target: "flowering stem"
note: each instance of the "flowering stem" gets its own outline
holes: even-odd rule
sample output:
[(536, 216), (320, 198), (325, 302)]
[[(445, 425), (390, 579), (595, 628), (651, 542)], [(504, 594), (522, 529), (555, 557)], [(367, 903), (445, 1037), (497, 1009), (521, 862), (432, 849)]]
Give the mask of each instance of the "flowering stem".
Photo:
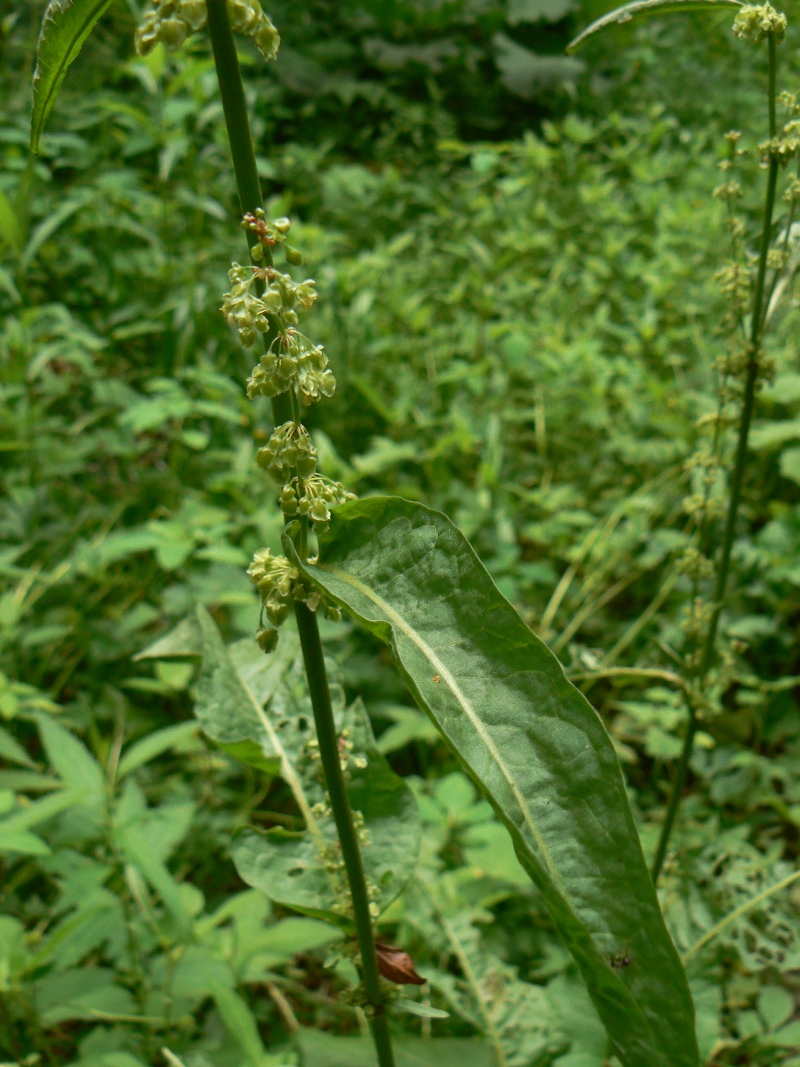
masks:
[[(333, 716), (330, 693), (316, 614), (303, 603), (295, 602), (295, 612), (318, 739), (320, 755), (351, 893), (355, 925), (361, 954), (364, 985), (371, 1016), (371, 1028), (380, 1067), (393, 1067), (395, 1063), (379, 974), (366, 880), (358, 840), (340, 760), (338, 738)], [(262, 207), (262, 198), (241, 76), (225, 0), (207, 0), (209, 30), (233, 162), (242, 215)], [(272, 399), (273, 418), (276, 426), (297, 418), (297, 401), (290, 389)], [(301, 549), (304, 558), (307, 524), (304, 519)], [(267, 348), (276, 335), (270, 330), (266, 342)], [(257, 238), (247, 231), (251, 247)]]
[[(700, 687), (705, 680), (714, 660), (717, 630), (727, 588), (731, 554), (738, 514), (759, 370), (764, 321), (762, 314), (768, 254), (771, 236), (779, 161), (773, 151), (769, 157), (767, 181), (759, 255), (750, 327), (749, 348), (733, 470), (731, 476), (729, 499), (713, 596), (713, 609), (703, 645), (695, 679)], [(688, 722), (682, 750), (651, 872), (654, 882), (658, 878), (666, 853), (670, 836), (681, 800), (698, 725), (696, 708), (690, 704)], [(769, 83), (768, 98), (770, 138), (774, 138), (776, 129), (776, 75), (777, 65), (775, 32), (770, 32), (768, 37), (769, 55)]]

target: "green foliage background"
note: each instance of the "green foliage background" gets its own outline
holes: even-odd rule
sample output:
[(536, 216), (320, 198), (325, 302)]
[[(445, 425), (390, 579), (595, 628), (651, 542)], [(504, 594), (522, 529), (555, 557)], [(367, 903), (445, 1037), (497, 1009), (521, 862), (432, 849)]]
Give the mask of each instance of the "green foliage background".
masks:
[[(171, 1063), (163, 1047), (190, 1067), (355, 1062), (363, 1050), (330, 1037), (359, 1033), (347, 996), (353, 967), (329, 925), (288, 915), (242, 885), (230, 858), (232, 834), (248, 824), (296, 826), (290, 791), (198, 739), (192, 713), (197, 661), (169, 652), (132, 658), (204, 604), (231, 641), (250, 639), (259, 614), (244, 568), (256, 547), (281, 545), (275, 492), (252, 462), (270, 421), (243, 396), (249, 363), (217, 312), (231, 256), (243, 255), (213, 67), (201, 37), (178, 56), (133, 56), (134, 4), (115, 4), (69, 75), (37, 160), (27, 154), (30, 81), (41, 3), (0, 5), (0, 337), (3, 507), (0, 511), (0, 862), (0, 1053), (9, 1063), (117, 1067)], [(764, 137), (763, 64), (730, 36), (727, 17), (688, 16), (624, 30), (574, 61), (561, 56), (567, 39), (602, 9), (556, 0), (353, 0), (336, 4), (273, 5), (285, 45), (273, 69), (243, 46), (259, 161), (272, 214), (291, 214), (321, 295), (313, 326), (335, 365), (339, 391), (312, 429), (327, 472), (361, 495), (388, 490), (447, 511), (475, 545), (500, 587), (590, 694), (618, 747), (646, 850), (653, 849), (685, 716), (670, 677), (689, 585), (673, 568), (685, 538), (686, 469), (702, 417), (713, 409), (723, 303), (712, 277), (723, 261), (722, 207), (712, 199), (723, 132), (735, 125), (750, 150)], [(502, 828), (413, 707), (377, 644), (346, 626), (329, 627), (343, 703), (362, 693), (382, 751), (414, 787), (425, 829), (418, 877), (386, 917), (385, 937), (408, 947), (447, 1020), (395, 1016), (396, 1032), (452, 1037), (452, 1057), (524, 1067), (600, 1067), (607, 1051), (601, 1027)], [(685, 952), (722, 917), (794, 870), (799, 828), (800, 376), (796, 349), (798, 318), (790, 292), (769, 345), (777, 374), (759, 401), (731, 598), (722, 625), (735, 650), (735, 675), (703, 729), (660, 897), (678, 948)], [(690, 963), (702, 1052), (712, 1064), (799, 1064), (797, 884), (735, 920)], [(751, 152), (744, 197), (755, 230), (761, 176)], [(798, 39), (792, 28), (781, 53), (791, 89), (800, 75)], [(611, 665), (651, 671), (586, 681), (587, 673)], [(304, 697), (285, 680), (300, 717)]]

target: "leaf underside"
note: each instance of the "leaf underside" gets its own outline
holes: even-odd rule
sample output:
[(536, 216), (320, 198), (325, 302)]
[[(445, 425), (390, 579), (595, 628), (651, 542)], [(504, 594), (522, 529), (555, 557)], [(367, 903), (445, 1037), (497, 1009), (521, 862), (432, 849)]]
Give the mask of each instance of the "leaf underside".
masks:
[(649, 17), (678, 11), (715, 10), (732, 7), (737, 8), (741, 6), (740, 0), (635, 0), (633, 2), (614, 9), (592, 23), (568, 45), (566, 50), (569, 54), (581, 47), (589, 38), (615, 26), (629, 23), (635, 19), (640, 20)]
[[(392, 648), (397, 666), (414, 696), (492, 802), (510, 832), (521, 863), (540, 890), (561, 935), (578, 966), (624, 1067), (698, 1067), (693, 1008), (685, 974), (665, 926), (643, 856), (614, 749), (602, 722), (581, 693), (568, 682), (557, 660), (501, 595), (464, 537), (443, 514), (400, 498), (378, 497), (347, 504), (336, 510), (329, 534), (321, 538), (319, 563), (302, 565), (289, 536), (284, 534), (285, 550), (313, 583)], [(610, 966), (619, 953), (631, 962), (622, 968)]]
[(33, 105), (31, 123), (31, 148), (34, 153), (38, 152), (42, 132), (68, 68), (77, 56), (84, 42), (100, 18), (111, 4), (112, 0), (51, 0), (44, 14), (37, 49), (37, 64), (33, 80)]

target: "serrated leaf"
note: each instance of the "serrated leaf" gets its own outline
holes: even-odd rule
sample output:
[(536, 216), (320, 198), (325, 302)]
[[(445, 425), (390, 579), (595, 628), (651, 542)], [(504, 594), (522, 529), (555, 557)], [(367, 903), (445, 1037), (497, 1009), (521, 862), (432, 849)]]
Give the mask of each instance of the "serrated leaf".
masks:
[(42, 1024), (49, 1027), (68, 1020), (91, 1019), (97, 1020), (107, 1015), (125, 1014), (129, 1015), (136, 1012), (136, 1003), (130, 993), (114, 982), (114, 971), (104, 968), (90, 967), (55, 973), (51, 973), (36, 983), (36, 1005)]
[(0, 833), (11, 834), (27, 830), (86, 800), (86, 793), (79, 790), (63, 790), (55, 794), (26, 805), (9, 816), (0, 823)]
[(133, 824), (115, 828), (115, 841), (127, 860), (140, 871), (150, 885), (159, 895), (181, 930), (187, 928), (191, 917), (187, 912), (180, 885), (173, 877), (166, 866), (154, 853), (141, 829)]
[[(464, 537), (443, 514), (399, 498), (375, 497), (337, 508), (329, 533), (321, 538), (318, 565), (301, 564), (288, 533), (283, 548), (310, 581), (392, 648), (397, 666), (414, 696), (487, 795), (510, 832), (521, 863), (540, 890), (558, 930), (577, 963), (624, 1067), (697, 1067), (693, 1009), (686, 978), (664, 923), (642, 852), (613, 745), (596, 712), (566, 678), (559, 663), (501, 595)], [(608, 960), (624, 947), (632, 965), (615, 970)]]
[(28, 831), (5, 832), (0, 825), (0, 852), (13, 852), (30, 855), (48, 855), (50, 850), (46, 843), (34, 834)]
[(37, 766), (25, 750), (13, 736), (9, 731), (0, 726), (0, 757), (11, 762), (30, 768), (34, 768)]
[(142, 651), (133, 657), (134, 662), (147, 659), (198, 658), (202, 655), (202, 632), (195, 616), (191, 615), (184, 619), (173, 629), (148, 646)]
[(50, 762), (66, 784), (76, 790), (83, 790), (93, 802), (104, 808), (106, 801), (105, 783), (102, 768), (83, 743), (63, 726), (48, 715), (40, 714), (36, 717), (42, 742)]
[(234, 991), (221, 983), (215, 982), (212, 987), (214, 997), (218, 1010), (227, 1029), (239, 1046), (249, 1067), (262, 1067), (266, 1056), (255, 1019), (247, 1003)]
[(614, 26), (626, 24), (634, 20), (678, 11), (709, 10), (718, 10), (731, 7), (736, 8), (741, 6), (740, 0), (635, 0), (633, 2), (614, 9), (592, 23), (568, 45), (566, 52), (573, 52), (579, 48), (590, 38)]
[(77, 56), (86, 39), (100, 18), (111, 4), (112, 0), (51, 0), (44, 14), (37, 49), (37, 64), (33, 80), (33, 106), (31, 122), (31, 150), (37, 154), (42, 132), (68, 68)]
[(117, 775), (120, 779), (160, 755), (176, 746), (184, 743), (198, 732), (198, 723), (191, 721), (164, 728), (153, 733), (132, 745), (124, 752), (118, 767)]

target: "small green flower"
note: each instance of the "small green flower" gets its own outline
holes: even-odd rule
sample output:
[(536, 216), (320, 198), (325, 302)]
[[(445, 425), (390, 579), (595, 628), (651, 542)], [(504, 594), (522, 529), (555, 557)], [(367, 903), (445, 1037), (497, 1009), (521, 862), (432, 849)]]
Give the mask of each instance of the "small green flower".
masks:
[(257, 457), (258, 464), (269, 472), (279, 483), (289, 479), (295, 470), (300, 478), (306, 479), (315, 473), (317, 462), (317, 451), (307, 430), (302, 426), (290, 421), (275, 429), (266, 446), (259, 450)]
[(745, 4), (737, 14), (733, 26), (733, 31), (736, 36), (744, 40), (759, 42), (765, 39), (770, 33), (774, 34), (776, 43), (780, 43), (784, 40), (787, 26), (787, 20), (784, 14), (776, 11), (769, 2), (762, 5)]

